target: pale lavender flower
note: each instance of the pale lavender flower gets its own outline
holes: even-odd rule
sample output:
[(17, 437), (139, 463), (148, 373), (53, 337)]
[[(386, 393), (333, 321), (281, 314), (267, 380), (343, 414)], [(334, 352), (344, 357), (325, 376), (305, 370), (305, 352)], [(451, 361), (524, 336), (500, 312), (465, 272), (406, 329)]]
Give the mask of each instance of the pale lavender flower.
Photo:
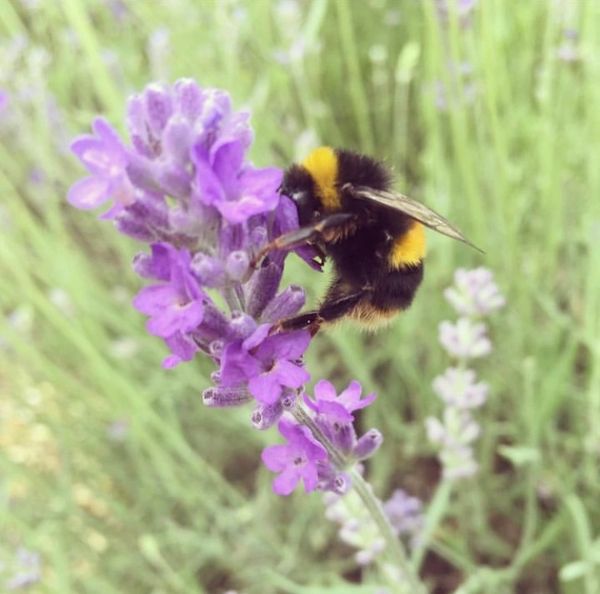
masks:
[(9, 98), (8, 93), (1, 89), (0, 90), (0, 115), (7, 107), (9, 102)]
[[(325, 517), (340, 526), (339, 535), (341, 540), (356, 549), (355, 558), (360, 565), (369, 565), (385, 549), (385, 543), (371, 518), (365, 511), (360, 500), (355, 493), (350, 493), (341, 497), (333, 493), (327, 493), (323, 496), (326, 507)], [(411, 496), (401, 489), (397, 489), (387, 501), (383, 502), (382, 506), (393, 531), (410, 547), (416, 544), (422, 532), (423, 524), (422, 502), (417, 498)]]
[(433, 382), (433, 389), (443, 401), (447, 405), (451, 405), (460, 409), (468, 409), (480, 407), (486, 400), (489, 389), (489, 385), (484, 382), (476, 382), (476, 375), (474, 371), (470, 369), (466, 369), (450, 367), (441, 375), (436, 377)]
[(436, 4), (438, 15), (443, 22), (447, 22), (450, 18), (451, 13), (455, 13), (461, 26), (468, 27), (471, 23), (471, 16), (477, 4), (478, 0), (436, 0)]
[(388, 500), (384, 502), (383, 507), (385, 513), (398, 536), (407, 540), (413, 546), (418, 539), (423, 529), (424, 522), (423, 511), (423, 503), (419, 498), (412, 496), (402, 489), (396, 489)]
[(117, 419), (108, 425), (106, 429), (106, 434), (109, 440), (115, 442), (123, 442), (126, 440), (130, 430), (130, 422), (126, 419)]
[(556, 50), (556, 54), (559, 60), (563, 62), (573, 64), (579, 62), (582, 58), (578, 40), (579, 35), (577, 31), (572, 29), (566, 29), (563, 33), (564, 38), (561, 44)]
[(449, 354), (459, 360), (459, 366), (450, 368), (433, 380), (433, 388), (444, 404), (444, 410), (440, 419), (433, 417), (426, 418), (426, 428), (429, 440), (439, 447), (439, 458), (442, 464), (444, 478), (449, 481), (470, 476), (476, 473), (478, 466), (474, 459), (473, 444), (482, 430), (473, 415), (473, 411), (485, 403), (490, 387), (486, 382), (478, 382), (475, 371), (465, 367), (466, 360), (488, 355), (491, 351), (491, 342), (488, 338), (486, 324), (478, 320), (503, 306), (505, 302), (497, 287), (489, 270), (482, 268), (471, 270), (460, 269), (455, 272), (455, 285), (445, 291), (446, 297), (462, 317), (454, 324), (445, 320), (440, 325), (440, 341)]
[(21, 546), (17, 551), (14, 567), (14, 573), (5, 583), (7, 590), (14, 591), (28, 588), (41, 580), (41, 563), (40, 556), (37, 552), (29, 550)]
[(469, 318), (463, 317), (454, 324), (448, 321), (443, 321), (439, 327), (439, 341), (449, 354), (460, 359), (466, 359), (482, 357), (487, 355), (491, 352), (492, 348), (491, 342), (486, 334), (486, 325), (480, 322), (475, 322)]
[(484, 316), (489, 314), (505, 305), (505, 299), (493, 280), (493, 276), (490, 270), (482, 267), (470, 270), (461, 268), (456, 271), (454, 277), (454, 286), (447, 288), (444, 292), (445, 297), (461, 316), (476, 317)]
[(94, 135), (79, 136), (71, 145), (71, 149), (92, 175), (77, 182), (70, 188), (67, 198), (72, 205), (84, 209), (92, 209), (113, 198), (118, 209), (134, 202), (134, 189), (127, 176), (126, 171), (128, 160), (127, 151), (115, 131), (105, 119), (99, 117), (94, 120), (93, 127)]

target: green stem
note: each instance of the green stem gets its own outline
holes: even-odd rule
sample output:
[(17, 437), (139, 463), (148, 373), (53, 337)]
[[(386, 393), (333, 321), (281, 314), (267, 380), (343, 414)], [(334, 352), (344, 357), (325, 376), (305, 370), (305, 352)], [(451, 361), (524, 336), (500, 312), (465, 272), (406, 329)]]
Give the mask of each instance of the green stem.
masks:
[[(427, 594), (427, 590), (418, 577), (418, 572), (413, 570), (401, 542), (392, 527), (384, 512), (380, 501), (374, 494), (371, 486), (364, 478), (356, 467), (349, 470), (352, 480), (352, 485), (354, 489), (386, 543), (386, 551), (390, 559), (400, 570), (405, 579), (405, 590), (413, 594)], [(297, 421), (310, 429), (314, 437), (323, 445), (335, 467), (341, 470), (347, 468), (349, 462), (344, 454), (338, 450), (335, 446), (324, 434), (300, 403), (292, 412)]]
[(444, 480), (437, 489), (428, 507), (425, 519), (422, 535), (414, 549), (411, 560), (412, 569), (416, 574), (419, 571), (426, 551), (431, 540), (433, 534), (445, 515), (449, 503), (452, 490), (452, 482), (448, 480)]

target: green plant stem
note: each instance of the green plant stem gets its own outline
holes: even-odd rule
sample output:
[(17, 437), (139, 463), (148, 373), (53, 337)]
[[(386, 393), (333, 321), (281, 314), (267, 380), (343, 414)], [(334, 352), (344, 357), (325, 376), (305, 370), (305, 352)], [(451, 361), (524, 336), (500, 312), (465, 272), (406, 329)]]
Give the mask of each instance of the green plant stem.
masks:
[(452, 482), (448, 480), (444, 480), (437, 489), (430, 503), (425, 517), (425, 521), (422, 535), (413, 551), (411, 559), (412, 570), (416, 573), (419, 571), (427, 548), (433, 534), (445, 515), (448, 507), (452, 490)]
[[(352, 480), (352, 486), (362, 502), (387, 545), (386, 550), (391, 560), (400, 570), (406, 581), (406, 586), (405, 590), (411, 594), (427, 594), (427, 589), (418, 577), (418, 572), (413, 569), (401, 542), (392, 527), (384, 512), (380, 501), (374, 494), (371, 486), (355, 466), (349, 470)], [(340, 469), (345, 469), (348, 465), (347, 459), (324, 434), (302, 405), (298, 405), (292, 412), (296, 420), (309, 428), (314, 436), (325, 448), (333, 464)]]

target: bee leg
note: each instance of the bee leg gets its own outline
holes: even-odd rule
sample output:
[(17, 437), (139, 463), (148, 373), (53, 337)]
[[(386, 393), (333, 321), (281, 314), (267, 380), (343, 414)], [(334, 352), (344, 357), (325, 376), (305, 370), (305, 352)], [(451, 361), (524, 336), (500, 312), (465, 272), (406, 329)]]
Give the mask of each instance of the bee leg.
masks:
[(324, 322), (331, 322), (342, 318), (351, 311), (362, 299), (371, 294), (371, 288), (363, 288), (361, 290), (343, 295), (339, 295), (332, 298), (328, 295), (319, 309), (310, 311), (304, 313), (278, 322), (274, 327), (272, 332), (286, 331), (302, 329), (308, 329), (313, 336), (317, 333)]
[(356, 224), (356, 215), (345, 213), (334, 213), (323, 217), (315, 222), (280, 236), (264, 246), (252, 260), (251, 265), (255, 269), (270, 252), (277, 250), (291, 250), (306, 244), (317, 244), (322, 257), (322, 245), (333, 241), (342, 234), (346, 233), (348, 228)]

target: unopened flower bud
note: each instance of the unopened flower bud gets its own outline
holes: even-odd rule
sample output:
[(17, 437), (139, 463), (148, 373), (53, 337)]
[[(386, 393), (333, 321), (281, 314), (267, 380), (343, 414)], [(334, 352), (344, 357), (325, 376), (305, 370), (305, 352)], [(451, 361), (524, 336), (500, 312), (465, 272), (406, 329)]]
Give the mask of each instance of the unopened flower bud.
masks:
[(237, 250), (231, 253), (230, 253), (226, 260), (225, 269), (230, 279), (234, 281), (241, 281), (245, 276), (248, 270), (249, 264), (249, 258), (247, 253), (241, 250)]
[(252, 400), (252, 397), (245, 387), (237, 388), (230, 388), (212, 387), (203, 391), (202, 395), (203, 403), (207, 406), (217, 408), (240, 406)]
[(363, 460), (373, 455), (380, 447), (383, 441), (382, 433), (376, 429), (372, 429), (359, 438), (352, 452), (354, 457), (359, 460)]

